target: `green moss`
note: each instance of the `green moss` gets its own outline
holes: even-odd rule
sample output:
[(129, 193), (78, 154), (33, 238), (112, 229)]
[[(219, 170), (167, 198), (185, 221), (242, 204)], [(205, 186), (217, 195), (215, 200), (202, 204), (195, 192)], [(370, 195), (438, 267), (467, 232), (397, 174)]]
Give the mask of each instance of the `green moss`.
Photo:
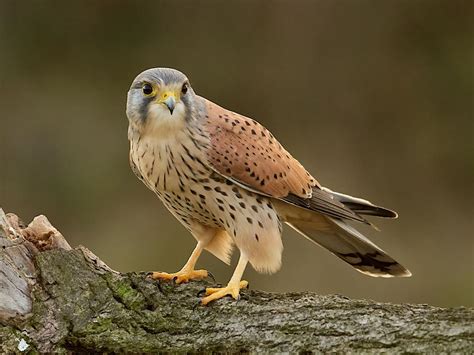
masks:
[(115, 328), (116, 328), (111, 318), (96, 318), (95, 320), (87, 325), (86, 328), (81, 331), (81, 333), (86, 335), (91, 334), (100, 334), (104, 332), (109, 331)]
[(128, 309), (138, 311), (146, 308), (146, 301), (142, 294), (132, 287), (131, 281), (127, 278), (121, 277), (111, 274), (106, 274), (105, 279), (109, 287), (113, 294), (114, 298), (128, 308)]

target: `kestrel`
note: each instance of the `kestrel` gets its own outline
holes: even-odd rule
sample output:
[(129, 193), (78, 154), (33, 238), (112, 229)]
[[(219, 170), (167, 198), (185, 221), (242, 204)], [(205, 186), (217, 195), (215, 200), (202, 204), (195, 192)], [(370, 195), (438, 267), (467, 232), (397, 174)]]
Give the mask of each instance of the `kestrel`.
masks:
[(153, 272), (152, 277), (156, 279), (174, 279), (178, 283), (207, 277), (207, 270), (195, 270), (196, 263), (202, 251), (207, 250), (225, 263), (229, 263), (233, 244), (241, 251), (238, 264), (227, 286), (222, 288), (207, 288), (201, 304), (206, 304), (229, 294), (237, 300), (241, 288), (249, 284), (241, 279), (248, 262), (259, 272), (274, 273), (281, 267), (282, 246), (282, 223), (286, 223), (309, 240), (324, 247), (362, 273), (376, 277), (411, 276), (409, 271), (346, 222), (355, 221), (371, 225), (364, 215), (391, 218), (397, 218), (396, 212), (377, 206), (366, 200), (335, 192), (322, 186), (276, 139), (269, 131), (255, 120), (227, 110), (196, 94), (184, 74), (174, 69), (156, 68), (144, 71), (135, 78), (128, 92), (127, 115), (129, 120), (130, 162), (133, 171), (142, 182), (159, 197), (166, 207), (198, 241), (189, 259), (180, 271), (173, 273)]

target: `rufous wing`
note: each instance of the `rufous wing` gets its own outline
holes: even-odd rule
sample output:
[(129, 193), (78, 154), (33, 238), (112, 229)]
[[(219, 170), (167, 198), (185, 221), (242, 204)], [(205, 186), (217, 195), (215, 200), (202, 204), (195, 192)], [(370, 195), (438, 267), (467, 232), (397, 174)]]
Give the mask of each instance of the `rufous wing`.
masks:
[(311, 198), (313, 187), (321, 188), (319, 184), (296, 159), (291, 156), (268, 130), (253, 119), (241, 115), (227, 110), (205, 99), (207, 110), (205, 128), (209, 132), (211, 142), (208, 152), (208, 159), (213, 168), (221, 174), (234, 180), (254, 190), (276, 198), (281, 198), (292, 194), (304, 198)]

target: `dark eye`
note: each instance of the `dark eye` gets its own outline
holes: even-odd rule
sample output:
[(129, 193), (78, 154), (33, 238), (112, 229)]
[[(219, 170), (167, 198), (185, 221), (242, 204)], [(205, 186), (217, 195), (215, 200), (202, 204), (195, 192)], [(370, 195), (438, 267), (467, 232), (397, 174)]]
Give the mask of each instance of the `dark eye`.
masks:
[(186, 83), (184, 83), (182, 87), (181, 93), (184, 95), (187, 93), (188, 89), (188, 84)]
[(145, 95), (149, 95), (153, 93), (153, 88), (149, 83), (145, 83), (142, 87), (142, 90)]

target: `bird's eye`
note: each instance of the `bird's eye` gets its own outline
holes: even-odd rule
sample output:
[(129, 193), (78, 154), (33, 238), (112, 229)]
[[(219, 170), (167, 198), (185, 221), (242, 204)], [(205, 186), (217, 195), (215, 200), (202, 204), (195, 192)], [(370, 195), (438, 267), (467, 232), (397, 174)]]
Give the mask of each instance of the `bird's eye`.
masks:
[(146, 83), (142, 86), (142, 90), (145, 95), (151, 95), (153, 92), (153, 88), (150, 83)]
[(187, 93), (188, 89), (188, 84), (186, 83), (184, 83), (182, 87), (181, 93), (184, 95)]

